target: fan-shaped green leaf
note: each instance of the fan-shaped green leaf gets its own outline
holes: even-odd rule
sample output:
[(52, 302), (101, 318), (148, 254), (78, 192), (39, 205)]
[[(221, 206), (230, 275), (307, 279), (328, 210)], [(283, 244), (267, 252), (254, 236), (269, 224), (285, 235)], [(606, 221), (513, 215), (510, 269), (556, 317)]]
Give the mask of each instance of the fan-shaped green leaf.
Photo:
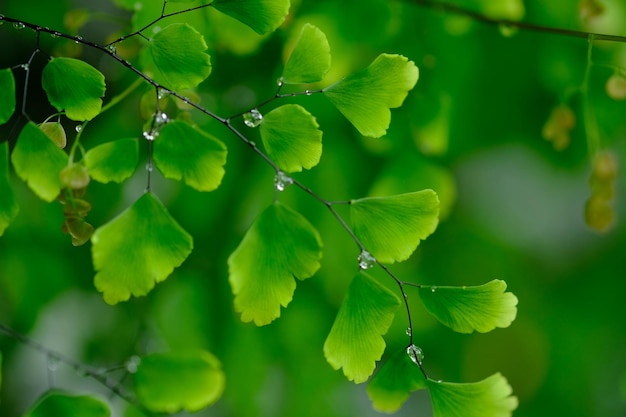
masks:
[(379, 261), (387, 263), (406, 260), (413, 253), (420, 241), (433, 233), (438, 223), (439, 202), (436, 193), (430, 189), (387, 197), (371, 197), (351, 201), (350, 211), (354, 232), (371, 254)]
[(111, 181), (120, 183), (129, 178), (135, 170), (138, 162), (139, 154), (138, 141), (134, 138), (127, 138), (117, 140), (99, 145), (89, 150), (84, 157), (85, 164), (90, 176), (95, 180), (102, 183), (106, 183)]
[(506, 379), (501, 374), (497, 373), (481, 381), (473, 383), (454, 383), (435, 381), (430, 379), (427, 381), (433, 406), (434, 417), (510, 417), (518, 405), (518, 398), (512, 395), (512, 390)]
[(174, 121), (164, 126), (154, 141), (154, 160), (157, 167), (165, 177), (177, 180), (182, 180), (188, 185), (200, 191), (211, 191), (217, 188), (220, 184), (225, 172), (223, 167), (226, 163), (227, 151), (226, 147), (222, 142), (210, 135), (184, 122)]
[(0, 145), (0, 196), (2, 196), (0, 199), (0, 235), (1, 237), (8, 226), (18, 213), (19, 208), (12, 189), (10, 185), (8, 176), (9, 172), (9, 149), (8, 142), (2, 142)]
[(420, 368), (410, 359), (405, 350), (393, 354), (380, 368), (368, 384), (367, 391), (375, 409), (380, 412), (393, 413), (397, 411), (408, 398), (410, 393), (417, 390), (426, 388), (426, 380)]
[(236, 250), (231, 255), (228, 260), (229, 270), (229, 280), (235, 297), (234, 301), (235, 309), (240, 312), (242, 321), (247, 322), (254, 320), (256, 325), (266, 325), (280, 316), (280, 306), (286, 307), (292, 299), (296, 285), (294, 276), (301, 280), (311, 277), (319, 269), (322, 252), (321, 238), (313, 226), (302, 215), (277, 202), (264, 210), (255, 221)]
[(67, 141), (67, 136), (65, 130), (60, 122), (45, 122), (39, 125), (40, 129), (60, 148), (65, 148)]
[(90, 120), (99, 114), (102, 106), (102, 99), (106, 90), (104, 74), (85, 62), (77, 59), (61, 57), (51, 59), (44, 68), (42, 75), (42, 85), (51, 104), (59, 111), (65, 110), (66, 116), (70, 119), (78, 121)]
[(360, 272), (352, 281), (324, 345), (324, 354), (329, 364), (335, 369), (343, 368), (344, 376), (356, 383), (363, 383), (373, 372), (377, 362), (382, 356), (386, 345), (382, 335), (386, 334), (393, 320), (395, 312), (400, 303), (398, 297), (367, 274)]
[(283, 83), (289, 84), (306, 83), (310, 83), (320, 81), (325, 77), (330, 68), (331, 62), (330, 47), (325, 35), (320, 29), (313, 25), (307, 23), (303, 27), (292, 51), (285, 65), (281, 79)]
[(460, 333), (470, 333), (475, 330), (479, 332), (488, 332), (498, 327), (508, 327), (516, 316), (518, 299), (513, 293), (505, 292), (507, 286), (505, 281), (499, 280), (493, 280), (483, 285), (458, 287), (446, 286), (422, 286), (419, 291), (420, 298), (428, 311), (445, 325)]
[(16, 145), (11, 156), (11, 160), (18, 176), (27, 183), (30, 188), (42, 199), (49, 202), (53, 200), (59, 195), (62, 185), (60, 178), (60, 172), (68, 165), (68, 157), (59, 147), (55, 145), (41, 129), (34, 123), (28, 122), (21, 131)]
[(296, 104), (287, 104), (273, 110), (265, 115), (260, 126), (260, 134), (268, 155), (278, 166), (282, 170), (286, 172), (299, 172), (304, 168), (309, 169), (318, 164), (322, 153), (322, 132), (314, 116), (302, 107)]
[(16, 98), (15, 81), (11, 68), (0, 70), (0, 125), (6, 123), (14, 113), (16, 105)]
[(149, 44), (148, 50), (146, 67), (153, 73), (153, 77), (156, 81), (173, 90), (181, 90), (196, 87), (210, 75), (212, 69), (209, 55), (204, 52), (208, 47), (202, 35), (190, 25), (185, 23), (175, 23), (166, 27), (154, 35)]
[(324, 93), (329, 99), (340, 111), (359, 131), (363, 136), (379, 137), (385, 134), (390, 122), (391, 117), (390, 108), (400, 107), (407, 95), (417, 82), (419, 72), (413, 61), (409, 61), (406, 57), (399, 55), (381, 54), (366, 68), (351, 75), (324, 89)]
[(290, 0), (214, 0), (211, 4), (215, 9), (236, 19), (247, 25), (259, 34), (264, 34), (275, 31), (283, 22), (289, 11), (290, 4)]
[(63, 416), (100, 417), (109, 417), (111, 413), (108, 405), (99, 399), (91, 396), (84, 395), (80, 396), (54, 390), (56, 391), (50, 391), (43, 395), (23, 417), (40, 417)]
[(130, 296), (141, 296), (147, 294), (156, 284), (166, 279), (176, 267), (180, 266), (190, 253), (193, 247), (192, 237), (173, 219), (159, 200), (150, 193), (146, 193), (130, 207), (113, 220), (97, 229), (92, 238), (92, 254), (94, 266), (97, 272), (94, 281), (96, 287), (103, 295), (105, 302), (112, 304), (127, 300)]
[(149, 410), (158, 413), (175, 413), (185, 409), (190, 412), (198, 411), (216, 402), (222, 395), (225, 383), (225, 377), (218, 359), (207, 351), (187, 351), (183, 352), (156, 353), (142, 358), (134, 377), (134, 388), (139, 402)]

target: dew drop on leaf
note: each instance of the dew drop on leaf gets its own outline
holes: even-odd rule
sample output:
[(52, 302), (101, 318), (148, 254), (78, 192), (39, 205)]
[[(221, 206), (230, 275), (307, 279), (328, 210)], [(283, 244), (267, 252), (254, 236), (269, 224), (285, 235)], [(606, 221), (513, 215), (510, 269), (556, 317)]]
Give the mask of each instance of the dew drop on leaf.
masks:
[(244, 123), (247, 126), (253, 128), (259, 126), (262, 121), (263, 117), (263, 116), (257, 109), (253, 109), (249, 112), (243, 115)]
[(407, 354), (413, 362), (419, 366), (421, 366), (424, 358), (424, 354), (421, 348), (413, 344), (412, 344), (408, 346), (406, 350)]
[(20, 30), (25, 28), (26, 27), (24, 23), (22, 22), (14, 22), (13, 25), (14, 28)]
[(279, 191), (284, 191), (285, 188), (290, 185), (293, 184), (293, 179), (284, 172), (282, 171), (278, 171), (274, 179), (275, 189)]
[(359, 268), (363, 270), (372, 268), (376, 263), (376, 259), (368, 252), (366, 250), (362, 250), (362, 251), (358, 258)]

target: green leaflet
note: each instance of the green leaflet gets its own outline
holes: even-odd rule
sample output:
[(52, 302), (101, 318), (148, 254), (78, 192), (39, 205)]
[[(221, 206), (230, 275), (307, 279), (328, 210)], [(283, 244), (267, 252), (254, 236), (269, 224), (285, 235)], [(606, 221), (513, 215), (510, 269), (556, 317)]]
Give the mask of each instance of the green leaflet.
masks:
[(66, 116), (72, 120), (81, 121), (90, 120), (99, 114), (102, 106), (102, 99), (106, 89), (104, 75), (99, 71), (87, 63), (77, 59), (61, 57), (51, 59), (44, 68), (42, 75), (42, 86), (45, 91), (50, 102), (59, 112), (65, 110)]
[(244, 237), (241, 243), (228, 259), (230, 284), (235, 297), (234, 302), (235, 310), (242, 313), (240, 318), (245, 322), (254, 321), (257, 326), (268, 324), (280, 316), (280, 306), (286, 307), (292, 299), (296, 285), (294, 276), (301, 280), (311, 277), (319, 269), (322, 252), (321, 238), (315, 228), (302, 215), (277, 202), (265, 209), (255, 221)]
[(481, 381), (473, 383), (453, 383), (436, 381), (429, 379), (427, 382), (433, 406), (434, 417), (510, 417), (518, 405), (518, 398), (512, 395), (512, 390), (507, 381), (499, 372)]
[(15, 81), (11, 68), (0, 70), (0, 125), (6, 123), (14, 113), (16, 105), (16, 98)]
[(39, 127), (48, 137), (54, 143), (60, 148), (65, 148), (67, 142), (67, 138), (65, 130), (62, 125), (58, 122), (46, 122), (39, 125)]
[(91, 177), (95, 180), (102, 183), (113, 182), (121, 183), (132, 175), (136, 168), (138, 162), (139, 154), (138, 141), (134, 138), (128, 138), (117, 140), (99, 145), (87, 151), (84, 157), (85, 165)]
[(505, 281), (499, 280), (493, 280), (483, 285), (463, 287), (437, 286), (422, 286), (419, 290), (420, 297), (427, 310), (441, 322), (455, 331), (462, 333), (470, 333), (475, 330), (482, 333), (491, 331), (497, 327), (508, 327), (516, 316), (518, 299), (513, 293), (505, 292), (507, 286)]
[(12, 163), (18, 176), (24, 180), (37, 196), (46, 201), (50, 202), (58, 196), (62, 187), (60, 172), (68, 165), (68, 156), (48, 138), (46, 134), (33, 122), (28, 122), (21, 131), (16, 145), (11, 156)]
[(215, 9), (236, 19), (247, 25), (260, 35), (272, 32), (278, 28), (283, 22), (289, 11), (290, 4), (290, 0), (214, 0), (211, 4)]
[(160, 131), (159, 136), (154, 139), (154, 160), (157, 167), (166, 178), (182, 180), (188, 185), (200, 191), (211, 191), (218, 188), (225, 173), (224, 166), (226, 162), (227, 152), (226, 146), (220, 141), (212, 136), (184, 122), (175, 121), (165, 125)]
[(456, 181), (450, 169), (433, 162), (431, 158), (426, 158), (410, 152), (396, 156), (387, 167), (382, 170), (369, 191), (368, 196), (386, 196), (410, 192), (414, 190), (431, 189), (436, 192), (439, 203), (439, 221), (445, 220), (453, 208), (457, 196)]
[(198, 411), (216, 402), (222, 395), (225, 384), (225, 376), (221, 368), (221, 364), (217, 358), (208, 352), (204, 351), (155, 353), (142, 358), (136, 372), (133, 376), (134, 388), (139, 402), (149, 410), (158, 413), (176, 413), (183, 409), (192, 412)]
[(364, 246), (378, 261), (388, 263), (405, 260), (414, 252), (420, 241), (434, 232), (438, 223), (439, 201), (435, 192), (431, 190), (424, 190), (415, 192), (386, 197), (374, 197), (351, 200), (350, 213), (354, 232)]
[(209, 55), (204, 52), (208, 47), (202, 35), (190, 25), (185, 23), (174, 23), (157, 32), (150, 41), (145, 56), (147, 69), (152, 72), (155, 81), (173, 90), (181, 90), (196, 87), (210, 75), (212, 69)]
[(40, 417), (63, 416), (100, 417), (109, 417), (111, 413), (107, 404), (94, 397), (85, 395), (80, 396), (53, 390), (44, 394), (23, 417)]
[(9, 149), (8, 142), (2, 142), (0, 145), (0, 196), (2, 196), (0, 199), (0, 235), (1, 237), (8, 226), (18, 213), (19, 208), (12, 189), (9, 182)]
[(380, 137), (384, 135), (390, 123), (391, 116), (390, 108), (396, 108), (401, 106), (408, 93), (415, 85), (418, 79), (418, 69), (413, 62), (400, 55), (381, 54), (368, 67), (349, 76), (328, 87), (323, 90), (326, 96), (359, 131), (363, 136)]
[(302, 168), (309, 169), (318, 164), (322, 153), (322, 133), (314, 116), (298, 104), (287, 104), (273, 110), (265, 115), (260, 126), (260, 132), (262, 140), (268, 155), (277, 165), (280, 169), (286, 172), (301, 172)]
[(393, 354), (380, 368), (368, 384), (367, 388), (367, 392), (372, 402), (374, 409), (380, 412), (393, 413), (397, 411), (408, 398), (410, 393), (427, 387), (425, 378), (419, 367), (410, 359), (405, 350)]
[(324, 33), (317, 27), (307, 23), (303, 26), (295, 45), (285, 65), (281, 79), (282, 82), (287, 84), (310, 83), (320, 81), (325, 77), (330, 68), (331, 62), (330, 47)]
[(335, 369), (343, 368), (344, 375), (350, 380), (359, 383), (365, 382), (375, 369), (376, 363), (382, 356), (386, 345), (382, 336), (387, 332), (393, 320), (395, 312), (400, 304), (398, 297), (364, 272), (359, 272), (352, 281), (324, 345), (324, 354), (329, 364)]
[(113, 220), (97, 229), (92, 238), (92, 257), (96, 273), (94, 283), (98, 291), (102, 292), (105, 302), (112, 304), (127, 300), (130, 296), (141, 296), (147, 294), (156, 284), (166, 279), (176, 267), (180, 266), (190, 253), (193, 247), (192, 237), (173, 219), (159, 200), (152, 193), (146, 193), (130, 207)]

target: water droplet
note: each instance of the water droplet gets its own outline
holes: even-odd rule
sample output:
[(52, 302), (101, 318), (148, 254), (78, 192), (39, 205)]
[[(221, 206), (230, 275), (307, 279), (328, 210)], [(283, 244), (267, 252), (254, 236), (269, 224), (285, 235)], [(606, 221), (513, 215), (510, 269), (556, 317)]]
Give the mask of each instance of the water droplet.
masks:
[(25, 64), (21, 64), (20, 67), (26, 71), (30, 71), (29, 70), (30, 67), (28, 63), (23, 63)]
[(283, 85), (283, 79), (282, 77), (277, 80), (277, 85), (280, 87), (284, 86)]
[(358, 258), (359, 267), (364, 270), (372, 268), (376, 263), (376, 259), (368, 252), (366, 250), (362, 250)]
[(243, 115), (244, 123), (246, 126), (253, 128), (259, 126), (262, 121), (263, 117), (261, 113), (256, 109), (252, 109), (250, 112), (246, 113)]
[(405, 332), (407, 336), (411, 337), (412, 335), (412, 331), (411, 327), (408, 327)]
[(26, 27), (24, 23), (22, 22), (14, 22), (13, 25), (14, 28), (20, 30), (25, 28)]
[[(169, 96), (170, 95), (170, 91), (164, 88), (160, 87), (159, 86), (157, 93), (158, 99), (160, 100), (165, 98)], [(185, 98), (184, 101), (186, 102), (189, 100)]]
[(82, 41), (83, 38), (80, 36), (75, 36), (74, 39), (75, 39), (75, 43), (78, 44)]
[(47, 358), (47, 367), (49, 371), (54, 372), (57, 370), (59, 365), (60, 361), (58, 357), (52, 355), (48, 355)]
[(413, 362), (419, 366), (421, 366), (424, 358), (424, 354), (421, 348), (413, 344), (409, 345), (406, 350), (407, 354)]
[(152, 129), (148, 130), (143, 132), (143, 136), (146, 140), (153, 141), (158, 134), (159, 133)]
[(305, 89), (305, 93), (308, 97), (309, 96), (313, 93), (311, 91), (307, 89), (306, 91)]
[(293, 179), (284, 172), (282, 171), (278, 171), (276, 175), (275, 174), (274, 182), (276, 190), (280, 191), (284, 191), (285, 188), (290, 185), (293, 184)]
[[(154, 168), (152, 163), (150, 162), (146, 164), (146, 171), (150, 172), (154, 172), (153, 171)], [(152, 139), (147, 139), (150, 140), (154, 140)]]
[(78, 134), (79, 133), (82, 131), (83, 125), (81, 124), (79, 124), (75, 126), (75, 130)]
[(436, 286), (432, 286), (431, 288), (431, 292), (435, 293), (437, 291), (437, 287)]
[(160, 129), (161, 127), (169, 122), (169, 118), (167, 114), (163, 112), (159, 111), (154, 116), (154, 126), (156, 129)]
[(138, 366), (139, 366), (141, 362), (141, 358), (138, 356), (132, 356), (128, 361), (126, 365), (126, 368), (129, 373), (133, 374), (137, 372)]
[(59, 38), (61, 37), (61, 33), (60, 32), (56, 32), (56, 31), (52, 33), (51, 32), (51, 37), (55, 38)]
[(116, 45), (114, 44), (110, 44), (105, 47), (105, 48), (108, 52), (112, 54), (116, 54), (117, 52)]

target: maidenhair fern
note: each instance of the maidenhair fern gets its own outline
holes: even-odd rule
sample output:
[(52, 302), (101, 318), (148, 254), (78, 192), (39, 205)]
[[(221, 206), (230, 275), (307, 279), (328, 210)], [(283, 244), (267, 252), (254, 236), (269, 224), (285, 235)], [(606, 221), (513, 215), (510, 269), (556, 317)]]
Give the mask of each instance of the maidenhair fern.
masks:
[[(91, 241), (95, 288), (110, 305), (149, 294), (156, 284), (167, 279), (193, 252), (193, 233), (185, 231), (151, 187), (151, 170), (158, 169), (165, 178), (180, 181), (201, 193), (218, 189), (228, 168), (227, 140), (200, 126), (189, 113), (191, 109), (222, 125), (233, 139), (242, 141), (274, 170), (275, 200), (259, 212), (227, 262), (234, 307), (242, 321), (264, 326), (279, 318), (294, 296), (298, 280), (311, 279), (322, 265), (323, 240), (313, 223), (281, 200), (280, 191), (292, 184), (328, 210), (354, 242), (356, 276), (337, 278), (352, 281), (320, 352), (334, 369), (341, 369), (347, 379), (359, 383), (370, 381), (367, 390), (375, 409), (394, 413), (415, 390), (429, 389), (436, 417), (475, 416), (508, 417), (518, 405), (505, 378), (498, 373), (476, 383), (449, 383), (430, 378), (422, 350), (414, 344), (407, 292), (415, 288), (428, 312), (456, 332), (486, 331), (507, 326), (515, 319), (517, 298), (506, 290), (504, 281), (496, 280), (477, 287), (426, 286), (401, 280), (386, 265), (407, 260), (421, 243), (437, 229), (440, 209), (438, 194), (429, 189), (376, 197), (370, 196), (332, 203), (292, 174), (315, 168), (323, 158), (323, 129), (329, 129), (301, 104), (270, 105), (293, 96), (324, 96), (362, 135), (375, 138), (385, 135), (391, 123), (393, 109), (401, 106), (420, 78), (417, 64), (401, 54), (380, 53), (369, 65), (330, 84), (324, 81), (331, 67), (331, 48), (324, 32), (311, 23), (305, 23), (285, 52), (286, 59), (274, 96), (232, 116), (219, 115), (201, 105), (194, 90), (210, 76), (214, 64), (204, 36), (190, 23), (167, 23), (166, 17), (184, 13), (192, 17), (198, 9), (214, 9), (244, 24), (261, 35), (275, 31), (285, 21), (290, 7), (290, 0), (215, 0), (208, 4), (171, 0), (162, 2), (141, 2), (134, 12), (135, 31), (103, 44), (3, 15), (0, 21), (31, 30), (38, 42), (31, 58), (48, 53), (40, 48), (39, 39), (45, 33), (73, 41), (117, 62), (151, 89), (142, 102), (144, 112), (150, 115), (139, 138), (120, 137), (94, 146), (82, 142), (83, 132), (92, 128), (91, 121), (126, 98), (141, 83), (134, 83), (116, 97), (108, 96), (107, 77), (90, 63), (71, 57), (48, 58), (40, 81), (50, 104), (58, 111), (45, 120), (33, 120), (23, 108), (21, 116), (27, 119), (10, 154), (6, 141), (0, 147), (0, 231), (5, 231), (17, 214), (17, 202), (8, 180), (10, 166), (37, 196), (48, 203), (58, 199), (64, 210), (63, 229), (77, 246)], [(151, 353), (125, 367), (133, 376), (128, 393), (115, 383), (107, 387), (146, 413), (175, 413), (181, 410), (198, 411), (218, 401), (228, 382), (218, 357), (205, 351)], [(132, 177), (139, 160), (139, 149), (147, 149), (147, 191), (134, 196), (134, 202), (106, 223), (92, 226), (85, 219), (91, 207), (84, 192), (91, 181), (122, 183)], [(36, 417), (56, 413), (98, 417), (109, 415), (107, 401), (53, 390), (45, 394), (26, 415)], [(378, 365), (386, 349), (385, 337), (398, 311), (406, 311), (410, 331), (406, 349), (393, 353), (384, 364)], [(0, 123), (7, 123), (16, 111), (15, 68), (0, 69)], [(133, 39), (142, 42), (136, 62), (129, 62), (117, 52)], [(64, 361), (102, 383), (100, 373), (40, 347), (42, 352)], [(60, 119), (77, 122), (77, 134), (69, 150), (64, 150), (67, 140)], [(365, 270), (381, 267), (393, 289)], [(261, 146), (252, 140), (248, 130), (258, 128)], [(25, 63), (26, 85), (36, 82)], [(166, 112), (166, 100), (176, 101), (176, 110)], [(349, 205), (349, 219), (339, 214), (339, 207)], [(116, 4), (133, 10), (135, 3), (119, 0)], [(24, 87), (23, 101), (31, 98)], [(311, 91), (311, 82), (323, 87)]]

